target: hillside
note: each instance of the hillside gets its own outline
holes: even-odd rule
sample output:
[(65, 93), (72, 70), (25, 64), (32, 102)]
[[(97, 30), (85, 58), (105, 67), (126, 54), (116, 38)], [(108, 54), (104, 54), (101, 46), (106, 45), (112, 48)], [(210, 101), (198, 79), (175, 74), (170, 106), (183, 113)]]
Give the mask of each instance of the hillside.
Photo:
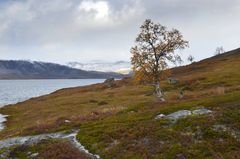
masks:
[(103, 78), (107, 78), (111, 77), (120, 78), (122, 77), (122, 75), (115, 73), (111, 73), (92, 71), (88, 71), (77, 69), (71, 68), (67, 66), (51, 63), (39, 62), (33, 61), (35, 62), (25, 61), (20, 61), (8, 60), (10, 61), (4, 60), (0, 60), (0, 79), (74, 79)]
[[(0, 113), (10, 115), (6, 124), (6, 128), (0, 132), (0, 138), (3, 139), (12, 137), (63, 131), (79, 130), (77, 138), (89, 151), (105, 159), (127, 159), (131, 158), (142, 159), (181, 159), (190, 158), (205, 159), (220, 158), (235, 159), (240, 158), (240, 73), (240, 48), (233, 51), (194, 63), (190, 65), (171, 69), (172, 77), (176, 78), (179, 82), (173, 85), (169, 84), (166, 79), (162, 83), (162, 87), (165, 92), (167, 102), (159, 102), (153, 94), (153, 88), (148, 85), (139, 85), (134, 83), (131, 79), (127, 79), (116, 81), (114, 86), (110, 88), (103, 84), (96, 84), (94, 85), (60, 90), (48, 95), (36, 98), (0, 109)], [(26, 158), (28, 152), (39, 152), (40, 157), (47, 154), (53, 154), (59, 151), (61, 152), (60, 148), (64, 141), (60, 141), (50, 140), (50, 141), (33, 145), (13, 147), (10, 151), (12, 156), (20, 158)], [(211, 113), (205, 114), (191, 114), (177, 120), (172, 121), (165, 118), (156, 120), (156, 115), (163, 114), (167, 115), (182, 110), (194, 112), (196, 110), (205, 108)], [(178, 99), (178, 92), (183, 89), (185, 95), (183, 99)], [(46, 144), (51, 145), (49, 150), (43, 148)], [(68, 153), (73, 151), (69, 148), (63, 152)], [(0, 152), (5, 153), (9, 150), (3, 149)]]

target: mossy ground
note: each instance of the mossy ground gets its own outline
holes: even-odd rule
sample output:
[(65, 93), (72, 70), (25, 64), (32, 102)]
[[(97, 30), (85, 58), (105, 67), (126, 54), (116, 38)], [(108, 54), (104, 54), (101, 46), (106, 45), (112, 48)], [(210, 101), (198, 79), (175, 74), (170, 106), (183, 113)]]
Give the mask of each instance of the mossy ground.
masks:
[[(222, 96), (218, 96), (219, 100), (215, 100), (217, 97), (211, 97), (196, 101), (186, 102), (179, 104), (167, 104), (163, 106), (157, 105), (151, 107), (151, 110), (145, 111), (146, 107), (141, 107), (138, 112), (132, 113), (123, 113), (111, 118), (86, 124), (80, 127), (80, 131), (77, 138), (89, 149), (99, 154), (104, 158), (181, 158), (178, 156), (183, 156), (186, 158), (227, 158), (235, 154), (240, 154), (240, 142), (230, 133), (240, 131), (240, 123), (239, 119), (240, 111), (240, 92), (234, 92), (236, 93), (227, 94)], [(173, 124), (166, 120), (155, 121), (154, 118), (157, 113), (168, 113), (173, 112), (176, 110), (197, 108), (199, 107), (205, 107), (212, 110), (214, 113), (206, 115), (191, 116), (180, 120)], [(214, 125), (223, 125), (227, 127), (229, 131), (214, 130)], [(147, 108), (150, 105), (146, 105)]]
[[(171, 85), (164, 81), (162, 83), (162, 87), (166, 94), (167, 102), (159, 102), (153, 94), (153, 90), (152, 86), (146, 85), (136, 85), (130, 79), (118, 81), (113, 88), (109, 88), (102, 84), (61, 90), (46, 96), (36, 98), (14, 105), (4, 107), (0, 109), (0, 113), (10, 115), (6, 124), (6, 129), (0, 133), (0, 138), (6, 138), (14, 136), (37, 134), (65, 130), (69, 130), (75, 128), (80, 129), (78, 136), (78, 140), (88, 149), (95, 154), (99, 154), (103, 158), (109, 159), (116, 158), (124, 159), (145, 158), (211, 158), (240, 158), (240, 143), (238, 139), (240, 131), (240, 53), (226, 54), (209, 59), (187, 66), (176, 68), (172, 70), (172, 75), (179, 79), (179, 83), (175, 85)], [(179, 120), (173, 124), (166, 120), (154, 120), (155, 116), (160, 113), (166, 114), (185, 109), (194, 109), (204, 107), (213, 111), (213, 113), (205, 115), (191, 116)], [(178, 99), (178, 94), (181, 89), (185, 89), (185, 96), (182, 100)], [(68, 120), (71, 122), (64, 122)]]

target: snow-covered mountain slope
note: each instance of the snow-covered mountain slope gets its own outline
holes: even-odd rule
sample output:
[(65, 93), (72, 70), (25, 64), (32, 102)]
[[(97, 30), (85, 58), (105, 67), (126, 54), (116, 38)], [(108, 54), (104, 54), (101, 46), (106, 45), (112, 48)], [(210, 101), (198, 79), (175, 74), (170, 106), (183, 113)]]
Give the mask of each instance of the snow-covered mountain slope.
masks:
[(71, 62), (67, 63), (68, 66), (74, 68), (85, 70), (92, 71), (110, 72), (115, 72), (125, 74), (129, 74), (129, 73), (131, 70), (131, 63), (126, 61), (109, 62), (97, 61), (91, 61), (89, 62), (84, 63), (78, 62)]

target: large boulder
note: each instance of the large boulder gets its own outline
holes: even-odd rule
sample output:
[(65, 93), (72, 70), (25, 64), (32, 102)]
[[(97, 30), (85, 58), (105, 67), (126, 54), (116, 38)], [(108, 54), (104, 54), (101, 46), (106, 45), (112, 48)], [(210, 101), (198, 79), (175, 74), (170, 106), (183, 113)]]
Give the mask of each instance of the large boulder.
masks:
[(178, 82), (178, 80), (177, 79), (173, 77), (170, 77), (167, 79), (169, 84), (177, 84)]
[(163, 114), (160, 114), (155, 117), (155, 120), (166, 119), (168, 119), (174, 122), (181, 118), (182, 118), (192, 115), (200, 115), (212, 113), (212, 111), (208, 109), (204, 108), (200, 108), (202, 109), (196, 109), (192, 111), (190, 110), (180, 110), (173, 113), (167, 115)]
[(166, 118), (174, 121), (178, 120), (179, 118), (183, 118), (192, 114), (192, 112), (188, 110), (181, 110), (170, 114), (166, 116)]
[(162, 114), (160, 114), (156, 116), (155, 119), (157, 120), (162, 119), (166, 117), (166, 115)]
[(195, 115), (200, 115), (205, 114), (212, 113), (212, 111), (208, 109), (204, 108), (200, 108), (202, 109), (193, 110), (192, 113)]
[(114, 81), (115, 83), (115, 79), (113, 78), (109, 78), (105, 80), (104, 83), (106, 86), (110, 88), (114, 86), (115, 85)]

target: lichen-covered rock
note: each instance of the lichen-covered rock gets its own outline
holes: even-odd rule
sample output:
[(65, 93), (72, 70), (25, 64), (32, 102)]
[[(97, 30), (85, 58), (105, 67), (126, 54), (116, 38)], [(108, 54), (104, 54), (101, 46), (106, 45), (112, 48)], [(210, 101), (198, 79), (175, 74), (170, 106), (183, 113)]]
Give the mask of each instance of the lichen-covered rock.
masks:
[(65, 123), (71, 123), (71, 121), (69, 120), (64, 120)]
[(212, 111), (210, 110), (205, 108), (201, 108), (201, 109), (194, 110), (193, 109), (192, 114), (199, 115), (212, 113)]
[(173, 77), (170, 77), (167, 79), (169, 84), (177, 84), (178, 82), (178, 80), (177, 79)]
[(9, 158), (10, 152), (12, 151), (9, 150), (7, 150), (3, 152), (0, 154), (0, 159), (5, 159)]
[(105, 85), (110, 88), (114, 86), (115, 85), (114, 81), (115, 83), (115, 79), (113, 78), (108, 78), (110, 79), (106, 79), (104, 82)]
[(167, 117), (163, 114), (160, 114), (156, 116), (155, 119), (156, 120), (161, 119)]
[(204, 108), (200, 108), (202, 109), (197, 109), (192, 111), (188, 110), (180, 110), (173, 113), (167, 115), (161, 114), (157, 115), (155, 118), (155, 120), (166, 119), (168, 119), (175, 122), (177, 120), (181, 118), (182, 118), (192, 115), (200, 115), (212, 113), (212, 111), (208, 109)]
[(194, 138), (197, 140), (201, 140), (203, 136), (203, 133), (200, 127), (198, 126), (197, 125), (196, 130), (194, 134)]
[(240, 131), (232, 129), (232, 128), (226, 126), (228, 125), (219, 124), (215, 124), (217, 125), (213, 125), (212, 128), (214, 131), (221, 132), (226, 132), (233, 137), (238, 141), (240, 141)]
[(178, 120), (179, 118), (183, 118), (192, 114), (192, 112), (188, 110), (181, 110), (170, 114), (166, 116), (166, 118), (174, 121)]
[(30, 158), (35, 158), (40, 154), (38, 153), (34, 153), (30, 155)]

